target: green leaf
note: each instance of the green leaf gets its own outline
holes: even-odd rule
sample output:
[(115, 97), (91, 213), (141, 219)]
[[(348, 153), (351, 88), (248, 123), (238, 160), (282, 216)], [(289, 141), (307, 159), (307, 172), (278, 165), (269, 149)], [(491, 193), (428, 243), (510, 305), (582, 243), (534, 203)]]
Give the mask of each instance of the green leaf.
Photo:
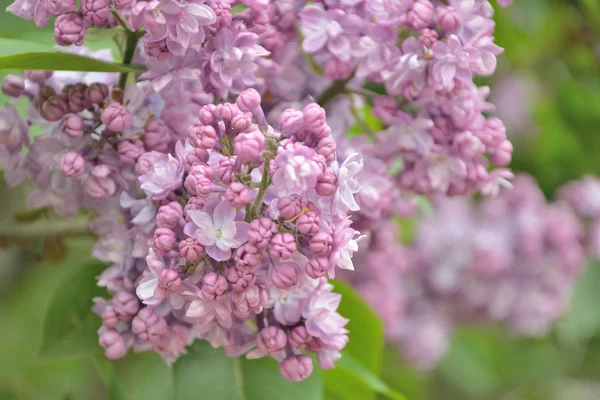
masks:
[(0, 70), (37, 70), (60, 71), (102, 72), (129, 72), (140, 73), (145, 71), (141, 68), (136, 66), (129, 66), (107, 62), (71, 53), (61, 52), (31, 52), (11, 55), (0, 57)]
[(60, 283), (51, 300), (44, 319), (41, 349), (41, 354), (45, 356), (56, 357), (81, 355), (100, 350), (98, 345), (96, 332), (101, 324), (100, 318), (91, 312), (92, 298), (105, 294), (105, 290), (97, 286), (95, 277), (102, 272), (106, 266), (100, 262), (87, 263), (89, 264), (80, 265)]
[(249, 360), (243, 357), (233, 358), (227, 356), (223, 353), (223, 349), (212, 349), (206, 341), (196, 341), (190, 349), (188, 354), (180, 358), (173, 367), (174, 373), (174, 400), (216, 399), (239, 400), (319, 400), (323, 398), (323, 388), (320, 368), (315, 368), (311, 376), (303, 382), (294, 383), (284, 380), (279, 374), (276, 361), (269, 358), (264, 358), (257, 360)]
[(342, 400), (360, 400), (364, 399), (364, 389), (366, 388), (387, 398), (397, 400), (406, 400), (406, 397), (390, 388), (385, 382), (370, 370), (361, 364), (344, 351), (341, 358), (336, 363), (336, 367), (323, 373), (327, 390), (332, 393), (338, 398)]
[(354, 359), (376, 374), (380, 373), (383, 356), (384, 334), (382, 322), (366, 302), (347, 284), (336, 280), (333, 284), (335, 288), (334, 292), (342, 294), (342, 299), (338, 311), (342, 316), (350, 320), (346, 327), (349, 331), (349, 342), (344, 350), (351, 355)]
[[(109, 390), (112, 400), (161, 400), (173, 398), (173, 378), (172, 371), (173, 367), (168, 366), (162, 358), (154, 352), (149, 351), (142, 353), (134, 353), (130, 352), (125, 358), (112, 363), (115, 369), (109, 370)], [(203, 398), (202, 391), (199, 387), (196, 392), (196, 399)], [(201, 370), (193, 371), (197, 376), (201, 376), (205, 372)]]

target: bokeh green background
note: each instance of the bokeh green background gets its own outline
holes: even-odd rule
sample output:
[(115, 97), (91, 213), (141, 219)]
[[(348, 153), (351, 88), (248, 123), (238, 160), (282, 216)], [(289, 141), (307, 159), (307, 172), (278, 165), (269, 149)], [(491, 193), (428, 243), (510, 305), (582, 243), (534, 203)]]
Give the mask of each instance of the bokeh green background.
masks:
[[(495, 77), (481, 81), (492, 85), (492, 91), (510, 81), (526, 84), (528, 96), (514, 96), (512, 105), (527, 110), (524, 123), (510, 133), (515, 147), (513, 169), (533, 174), (550, 199), (558, 186), (587, 174), (600, 174), (600, 2), (596, 0), (515, 0), (515, 7), (497, 11), (497, 43), (506, 49)], [(435, 371), (426, 374), (417, 372), (403, 364), (393, 346), (385, 349), (382, 376), (388, 385), (405, 394), (410, 400), (600, 400), (600, 265), (591, 260), (588, 270), (578, 283), (570, 312), (548, 337), (524, 340), (512, 338), (496, 327), (462, 327), (454, 337), (450, 351)], [(93, 399), (122, 398), (150, 400), (171, 398), (172, 373), (157, 356), (151, 353), (130, 355), (110, 370), (99, 349), (85, 356), (72, 355), (59, 359), (40, 356), (44, 319), (52, 297), (62, 279), (90, 261), (91, 239), (83, 238), (65, 242), (49, 241), (44, 244), (23, 241), (0, 250), (0, 399)], [(0, 37), (25, 39), (51, 45), (52, 31), (41, 31), (30, 21), (24, 22), (6, 13), (0, 13)], [(27, 187), (11, 191), (1, 186), (0, 224), (5, 227), (11, 224), (13, 212), (24, 209)], [(125, 395), (114, 393), (115, 373)], [(95, 49), (111, 42), (94, 42)], [(2, 9), (11, 2), (0, 0)], [(195, 398), (206, 398), (200, 391)], [(206, 373), (199, 369), (198, 376)]]

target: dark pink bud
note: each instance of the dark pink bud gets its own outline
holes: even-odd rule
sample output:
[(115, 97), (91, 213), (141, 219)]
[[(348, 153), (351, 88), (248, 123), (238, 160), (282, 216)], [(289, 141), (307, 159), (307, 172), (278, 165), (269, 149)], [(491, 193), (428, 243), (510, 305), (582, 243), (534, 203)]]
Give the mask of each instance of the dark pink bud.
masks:
[(165, 320), (161, 317), (157, 315), (153, 309), (149, 307), (145, 307), (139, 311), (136, 317), (132, 320), (131, 329), (133, 333), (143, 340), (155, 343), (167, 332), (167, 325)]
[(295, 286), (298, 281), (298, 267), (295, 263), (291, 262), (284, 262), (279, 264), (274, 268), (272, 276), (272, 280), (274, 285), (278, 288), (288, 290)]
[(153, 167), (156, 162), (156, 159), (161, 156), (161, 153), (154, 151), (150, 151), (141, 155), (138, 159), (135, 169), (138, 176), (144, 175), (150, 171)]
[(54, 37), (57, 44), (63, 46), (67, 46), (73, 44), (80, 46), (83, 44), (83, 38), (85, 37), (86, 31), (82, 18), (78, 14), (72, 13), (67, 14), (63, 14), (57, 17), (54, 27)]
[(115, 193), (117, 188), (114, 180), (109, 176), (98, 176), (92, 174), (86, 182), (86, 186), (85, 191), (88, 196), (93, 199), (97, 199), (106, 198), (111, 196)]
[(504, 140), (497, 148), (490, 151), (490, 160), (497, 166), (504, 166), (508, 165), (511, 161), (512, 157), (513, 147), (512, 143), (508, 140)]
[(207, 300), (213, 300), (222, 298), (225, 294), (228, 288), (228, 283), (226, 278), (213, 272), (209, 272), (203, 277), (202, 282), (202, 290), (201, 288), (202, 297)]
[(132, 319), (135, 314), (139, 311), (140, 305), (139, 301), (135, 294), (128, 292), (124, 291), (120, 291), (113, 297), (112, 304), (113, 309), (116, 314), (120, 320), (128, 321)]
[(83, 13), (85, 21), (92, 25), (102, 26), (109, 20), (110, 14), (109, 4), (107, 0), (82, 0), (81, 5), (81, 12)]
[(256, 219), (250, 222), (248, 233), (248, 242), (253, 244), (260, 249), (264, 249), (268, 247), (270, 241), (274, 235), (278, 233), (277, 226), (271, 219), (262, 217), (264, 218)]
[(185, 155), (184, 162), (184, 167), (188, 172), (194, 165), (198, 164), (202, 164), (206, 163), (209, 159), (209, 155), (208, 151), (203, 149), (198, 148), (194, 148), (189, 152)]
[(282, 234), (278, 233), (273, 237), (270, 243), (271, 247), (269, 253), (273, 257), (279, 259), (286, 259), (290, 258), (295, 251), (296, 251), (297, 247), (294, 235), (286, 232)]
[(66, 93), (63, 89), (63, 93), (65, 93), (69, 104), (70, 112), (77, 113), (82, 111), (92, 106), (91, 102), (87, 95), (88, 86), (83, 83), (77, 83), (77, 84), (69, 86), (66, 91)]
[(327, 137), (331, 136), (331, 130), (330, 126), (326, 123), (324, 123), (312, 129), (312, 135), (316, 140), (320, 140)]
[(238, 209), (243, 207), (251, 202), (252, 196), (248, 188), (243, 184), (239, 182), (232, 182), (226, 190), (225, 194), (225, 198), (228, 203), (233, 207)]
[(412, 29), (416, 30), (420, 30), (426, 28), (432, 24), (434, 20), (435, 13), (435, 9), (432, 3), (428, 0), (418, 0), (413, 3), (412, 9), (408, 13), (408, 23)]
[(111, 103), (102, 111), (101, 118), (102, 123), (104, 123), (108, 129), (114, 132), (123, 132), (130, 128), (132, 121), (132, 117), (128, 109), (124, 106), (118, 103)]
[(240, 133), (234, 138), (234, 151), (241, 161), (250, 162), (256, 162), (260, 157), (264, 149), (265, 139), (264, 134), (257, 129), (253, 129), (249, 131)]
[(217, 179), (219, 179), (222, 183), (227, 184), (231, 184), (233, 174), (236, 157), (223, 157), (219, 159), (219, 160), (217, 165), (215, 169), (215, 174)]
[(252, 119), (250, 115), (245, 113), (238, 113), (238, 114), (234, 116), (231, 120), (231, 126), (235, 131), (239, 132), (243, 131), (247, 129), (251, 126), (252, 122)]
[(262, 260), (262, 255), (260, 249), (251, 243), (247, 243), (237, 250), (235, 258), (236, 262), (236, 267), (240, 269), (249, 270), (254, 270)]
[(425, 28), (422, 32), (419, 38), (420, 43), (427, 47), (431, 48), (438, 40), (438, 35), (437, 31), (431, 29)]
[(118, 324), (119, 320), (117, 315), (112, 307), (108, 307), (102, 312), (101, 317), (103, 321), (103, 325), (108, 328), (113, 328)]
[(202, 246), (198, 241), (194, 239), (188, 238), (189, 239), (182, 240), (179, 245), (179, 251), (180, 255), (186, 259), (187, 261), (192, 262), (197, 261), (204, 252), (204, 248)]
[(334, 194), (337, 188), (337, 179), (335, 175), (332, 171), (328, 170), (318, 178), (316, 189), (317, 193), (322, 196), (329, 196)]
[(281, 113), (279, 121), (280, 129), (284, 134), (288, 137), (294, 134), (299, 130), (303, 128), (304, 124), (304, 119), (303, 112), (293, 109), (286, 109)]
[(195, 196), (190, 198), (184, 207), (184, 211), (185, 219), (188, 222), (192, 221), (191, 220), (187, 214), (189, 211), (194, 210), (199, 210), (201, 211), (203, 207), (206, 202), (206, 198), (204, 197), (197, 197)]
[(460, 27), (461, 23), (461, 19), (457, 11), (454, 7), (448, 6), (441, 6), (437, 8), (437, 16), (438, 22), (443, 31), (448, 32), (452, 32), (456, 30)]
[(79, 153), (75, 152), (68, 152), (61, 157), (60, 163), (60, 167), (66, 177), (76, 177), (81, 175), (84, 170), (85, 162), (83, 158)]
[(207, 150), (212, 149), (216, 145), (217, 139), (217, 134), (215, 130), (212, 126), (208, 125), (195, 124), (188, 127), (188, 134), (189, 140), (191, 145), (195, 147)]
[(152, 243), (152, 248), (158, 253), (163, 254), (167, 253), (174, 248), (176, 242), (176, 238), (175, 234), (171, 229), (165, 228), (159, 228), (155, 230)]
[(323, 256), (328, 255), (332, 250), (333, 237), (327, 232), (322, 231), (317, 233), (311, 238), (310, 243), (310, 248), (312, 252), (318, 256)]
[(325, 157), (327, 162), (331, 162), (335, 160), (336, 154), (336, 146), (331, 135), (320, 140), (319, 141), (317, 147), (317, 153)]
[(89, 101), (93, 104), (102, 105), (104, 101), (108, 96), (109, 90), (106, 84), (100, 83), (92, 83), (86, 90), (86, 95)]
[(165, 269), (160, 272), (158, 287), (168, 292), (174, 293), (178, 291), (182, 284), (182, 279), (176, 271), (169, 269)]
[(7, 75), (4, 79), (2, 85), (2, 92), (6, 95), (10, 97), (15, 97), (15, 98), (19, 97), (24, 93), (25, 89), (24, 85), (24, 81), (21, 77), (14, 75)]
[(306, 274), (313, 279), (317, 279), (323, 277), (329, 268), (330, 264), (329, 259), (325, 257), (318, 257), (312, 259), (306, 264), (305, 269)]
[(310, 103), (304, 108), (303, 113), (303, 117), (305, 122), (309, 128), (313, 129), (319, 127), (325, 123), (326, 119), (326, 112), (321, 106), (316, 103)]
[(312, 336), (308, 332), (304, 325), (298, 325), (290, 331), (288, 337), (288, 341), (292, 348), (299, 349), (304, 349), (307, 345), (312, 340)]
[(47, 13), (54, 16), (58, 16), (62, 14), (72, 13), (76, 11), (77, 1), (75, 0), (44, 0), (44, 6)]
[(256, 339), (257, 348), (263, 353), (267, 354), (271, 356), (275, 356), (279, 354), (285, 347), (287, 343), (287, 336), (284, 330), (276, 326), (269, 326), (262, 329), (257, 336)]
[(299, 382), (307, 378), (311, 375), (313, 369), (313, 365), (312, 360), (309, 356), (303, 355), (296, 355), (287, 357), (279, 366), (279, 371), (283, 378), (289, 381), (294, 382)]
[[(41, 85), (53, 75), (53, 71), (39, 71), (35, 70), (37, 71), (23, 71), (25, 78), (33, 82)], [(54, 90), (52, 88), (52, 94), (54, 94)], [(48, 88), (48, 86), (45, 87)]]
[(179, 222), (182, 218), (183, 214), (183, 209), (181, 205), (178, 201), (173, 201), (169, 203), (160, 207), (158, 211), (156, 219), (158, 226), (171, 229), (175, 229)]
[(133, 0), (112, 0), (112, 2), (114, 5), (118, 10), (122, 10), (126, 8), (131, 4), (132, 4)]
[[(36, 110), (41, 111), (42, 105), (53, 96), (57, 94), (55, 91), (52, 87), (48, 86), (43, 86), (38, 92), (35, 96), (32, 102), (33, 105)], [(27, 73), (27, 71), (24, 72)]]
[(127, 140), (121, 141), (118, 145), (118, 151), (120, 160), (125, 164), (135, 165), (138, 159), (141, 155), (145, 153), (142, 140), (137, 139), (135, 140)]
[(218, 118), (224, 119), (222, 120), (226, 121), (231, 121), (233, 117), (237, 115), (240, 111), (236, 105), (229, 103), (223, 103), (217, 105), (214, 111), (214, 115)]
[(190, 169), (189, 173), (184, 182), (185, 187), (192, 195), (203, 197), (207, 197), (211, 192), (211, 185), (214, 178), (214, 170), (208, 166), (199, 164), (194, 166)]
[(299, 232), (303, 234), (312, 235), (318, 232), (320, 223), (320, 219), (318, 215), (312, 211), (308, 211), (298, 217), (296, 221)]
[(61, 132), (71, 137), (78, 137), (82, 135), (83, 131), (83, 122), (81, 118), (76, 114), (68, 113), (63, 116), (62, 121), (60, 127)]
[(160, 152), (166, 152), (168, 149), (172, 139), (169, 129), (164, 121), (160, 118), (155, 117), (148, 121), (144, 129), (144, 134), (142, 138), (145, 147), (148, 151), (152, 150)]
[(249, 286), (253, 285), (256, 281), (256, 277), (252, 270), (247, 269), (243, 268), (229, 268), (226, 273), (226, 277), (231, 286), (233, 290), (237, 291), (241, 291)]
[(202, 106), (199, 111), (198, 115), (201, 123), (205, 125), (211, 125), (216, 119), (214, 113), (216, 106), (213, 104), (207, 104), (209, 105)]
[(250, 88), (245, 90), (240, 93), (236, 100), (236, 104), (239, 109), (243, 112), (252, 112), (256, 108), (260, 106), (261, 102), (261, 97), (259, 93), (254, 89)]
[(63, 117), (69, 110), (68, 102), (66, 100), (64, 96), (56, 94), (52, 96), (42, 104), (40, 111), (41, 116), (48, 121), (57, 121), (63, 118)]
[(110, 329), (101, 330), (99, 334), (99, 343), (105, 350), (105, 356), (109, 359), (118, 359), (124, 357), (127, 352), (127, 347), (124, 339), (116, 330)]
[(279, 211), (281, 218), (286, 221), (292, 220), (293, 218), (297, 216), (301, 213), (304, 206), (304, 203), (302, 199), (299, 195), (291, 195), (280, 198), (277, 203), (277, 207)]

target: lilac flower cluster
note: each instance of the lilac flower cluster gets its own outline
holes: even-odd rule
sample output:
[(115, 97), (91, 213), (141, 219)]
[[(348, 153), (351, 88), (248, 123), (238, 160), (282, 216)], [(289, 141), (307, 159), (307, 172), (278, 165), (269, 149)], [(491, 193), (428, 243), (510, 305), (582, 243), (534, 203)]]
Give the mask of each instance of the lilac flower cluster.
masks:
[(435, 214), (421, 221), (414, 241), (403, 250), (399, 246), (394, 225), (389, 224), (372, 232), (355, 258), (364, 267), (361, 273), (347, 277), (383, 317), (386, 324), (388, 338), (400, 344), (404, 357), (416, 366), (426, 369), (433, 368), (447, 350), (454, 327), (459, 323), (500, 324), (515, 335), (536, 336), (547, 333), (568, 308), (573, 284), (585, 265), (585, 254), (582, 242), (584, 231), (576, 215), (566, 202), (547, 203), (535, 182), (527, 176), (519, 176), (514, 180), (515, 188), (477, 204), (464, 198), (440, 199), (435, 203)]

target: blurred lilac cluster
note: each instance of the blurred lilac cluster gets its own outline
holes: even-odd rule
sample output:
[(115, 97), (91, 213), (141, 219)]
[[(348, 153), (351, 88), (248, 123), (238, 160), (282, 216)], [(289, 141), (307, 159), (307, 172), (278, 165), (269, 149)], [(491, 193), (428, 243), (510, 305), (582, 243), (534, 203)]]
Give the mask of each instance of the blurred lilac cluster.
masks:
[[(435, 201), (434, 214), (420, 221), (414, 240), (401, 250), (394, 223), (387, 223), (371, 233), (354, 260), (364, 269), (349, 277), (361, 293), (380, 313), (386, 325), (388, 338), (399, 344), (406, 359), (420, 368), (428, 369), (434, 367), (447, 350), (454, 327), (459, 323), (500, 324), (514, 334), (522, 336), (539, 336), (547, 333), (558, 319), (567, 311), (574, 282), (586, 264), (586, 254), (582, 245), (585, 231), (576, 214), (566, 201), (548, 203), (532, 178), (521, 174), (514, 179), (514, 189), (477, 203), (465, 198), (440, 198)], [(566, 190), (570, 194), (589, 186), (590, 180), (570, 185)], [(588, 206), (580, 202), (580, 212)]]

